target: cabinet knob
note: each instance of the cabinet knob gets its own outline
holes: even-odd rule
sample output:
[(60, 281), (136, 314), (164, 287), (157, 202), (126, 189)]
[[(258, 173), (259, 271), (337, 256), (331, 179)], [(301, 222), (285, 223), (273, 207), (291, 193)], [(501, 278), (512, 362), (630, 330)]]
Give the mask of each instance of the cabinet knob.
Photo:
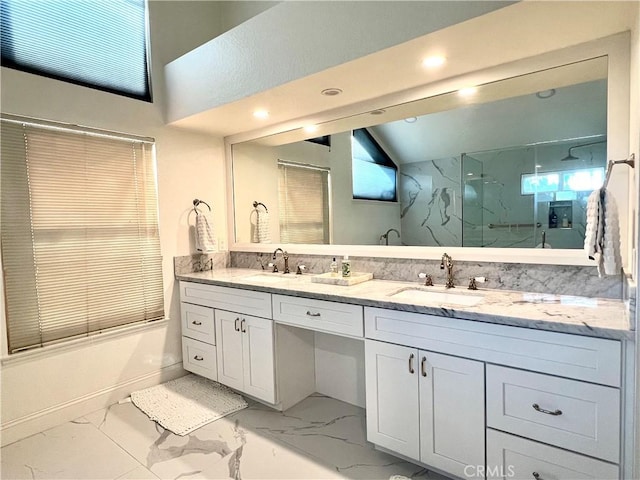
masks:
[(426, 357), (423, 356), (421, 360), (421, 373), (423, 377), (427, 377), (426, 364)]
[(307, 311), (306, 314), (307, 316), (316, 317), (320, 317), (321, 315), (322, 314), (318, 312), (314, 313), (310, 312), (312, 311)]
[(245, 326), (246, 324), (246, 319), (243, 318), (240, 325), (240, 329), (242, 333), (246, 333), (246, 331), (247, 331)]
[(196, 355), (194, 356), (194, 360), (198, 361), (202, 361), (205, 359), (202, 356)]
[(414, 355), (412, 352), (409, 357), (409, 370), (410, 374), (414, 374), (415, 372), (413, 366)]
[(238, 332), (240, 331), (239, 325), (239, 321), (240, 321), (239, 317), (234, 320), (234, 330)]
[(196, 320), (192, 321), (192, 324), (198, 326), (202, 325), (202, 322), (198, 321), (194, 321)]
[(533, 471), (532, 476), (533, 476), (535, 480), (543, 480), (543, 478), (538, 474), (540, 473), (534, 472)]
[(562, 415), (562, 411), (558, 409), (554, 411), (548, 410), (542, 408), (537, 404), (534, 403), (532, 406), (538, 412), (554, 416), (557, 416)]

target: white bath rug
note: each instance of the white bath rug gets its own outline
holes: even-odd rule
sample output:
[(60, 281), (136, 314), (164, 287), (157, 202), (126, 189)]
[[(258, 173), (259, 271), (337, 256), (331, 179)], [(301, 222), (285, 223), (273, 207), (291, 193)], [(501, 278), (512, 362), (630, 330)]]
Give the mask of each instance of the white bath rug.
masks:
[(178, 435), (183, 436), (204, 425), (230, 414), (246, 408), (248, 405), (244, 398), (221, 384), (196, 375), (191, 374), (169, 382), (131, 393), (131, 401), (150, 418), (166, 429)]

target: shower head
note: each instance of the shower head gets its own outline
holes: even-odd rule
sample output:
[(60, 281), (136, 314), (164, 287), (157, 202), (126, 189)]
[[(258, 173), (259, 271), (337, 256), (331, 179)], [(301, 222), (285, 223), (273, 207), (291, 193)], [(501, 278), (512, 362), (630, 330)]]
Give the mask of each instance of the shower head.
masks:
[(567, 161), (574, 160), (578, 160), (579, 158), (571, 154), (571, 149), (569, 149), (567, 156), (566, 156), (559, 161)]
[(603, 141), (599, 141), (582, 144), (573, 146), (568, 149), (568, 155), (563, 158), (559, 161), (566, 161), (577, 160), (580, 158), (578, 157), (577, 157), (572, 154), (572, 150), (578, 148), (594, 145), (604, 143), (606, 143), (606, 140), (601, 140)]

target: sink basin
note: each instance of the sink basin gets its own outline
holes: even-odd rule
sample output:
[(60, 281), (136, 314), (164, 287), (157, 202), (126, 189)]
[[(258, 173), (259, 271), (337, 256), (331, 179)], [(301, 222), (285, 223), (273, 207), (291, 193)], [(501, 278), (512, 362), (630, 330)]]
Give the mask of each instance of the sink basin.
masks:
[(454, 293), (449, 291), (437, 291), (414, 287), (406, 287), (390, 295), (391, 298), (405, 301), (413, 303), (432, 305), (443, 304), (467, 306), (473, 306), (479, 304), (485, 298), (481, 295), (473, 294)]
[(290, 281), (294, 275), (292, 274), (270, 273), (262, 273), (244, 277), (242, 279), (247, 281), (254, 282), (270, 284), (283, 282)]

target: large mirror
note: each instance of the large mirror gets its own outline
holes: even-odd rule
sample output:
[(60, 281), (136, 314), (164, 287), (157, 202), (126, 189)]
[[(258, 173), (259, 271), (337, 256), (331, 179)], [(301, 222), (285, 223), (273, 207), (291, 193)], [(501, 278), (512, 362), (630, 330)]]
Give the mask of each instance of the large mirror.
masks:
[(583, 247), (586, 199), (590, 192), (602, 184), (605, 174), (607, 143), (607, 56), (507, 79), (354, 116), (318, 126), (315, 131), (296, 130), (232, 145), (233, 187), (236, 243), (278, 243), (532, 248), (577, 249)]

